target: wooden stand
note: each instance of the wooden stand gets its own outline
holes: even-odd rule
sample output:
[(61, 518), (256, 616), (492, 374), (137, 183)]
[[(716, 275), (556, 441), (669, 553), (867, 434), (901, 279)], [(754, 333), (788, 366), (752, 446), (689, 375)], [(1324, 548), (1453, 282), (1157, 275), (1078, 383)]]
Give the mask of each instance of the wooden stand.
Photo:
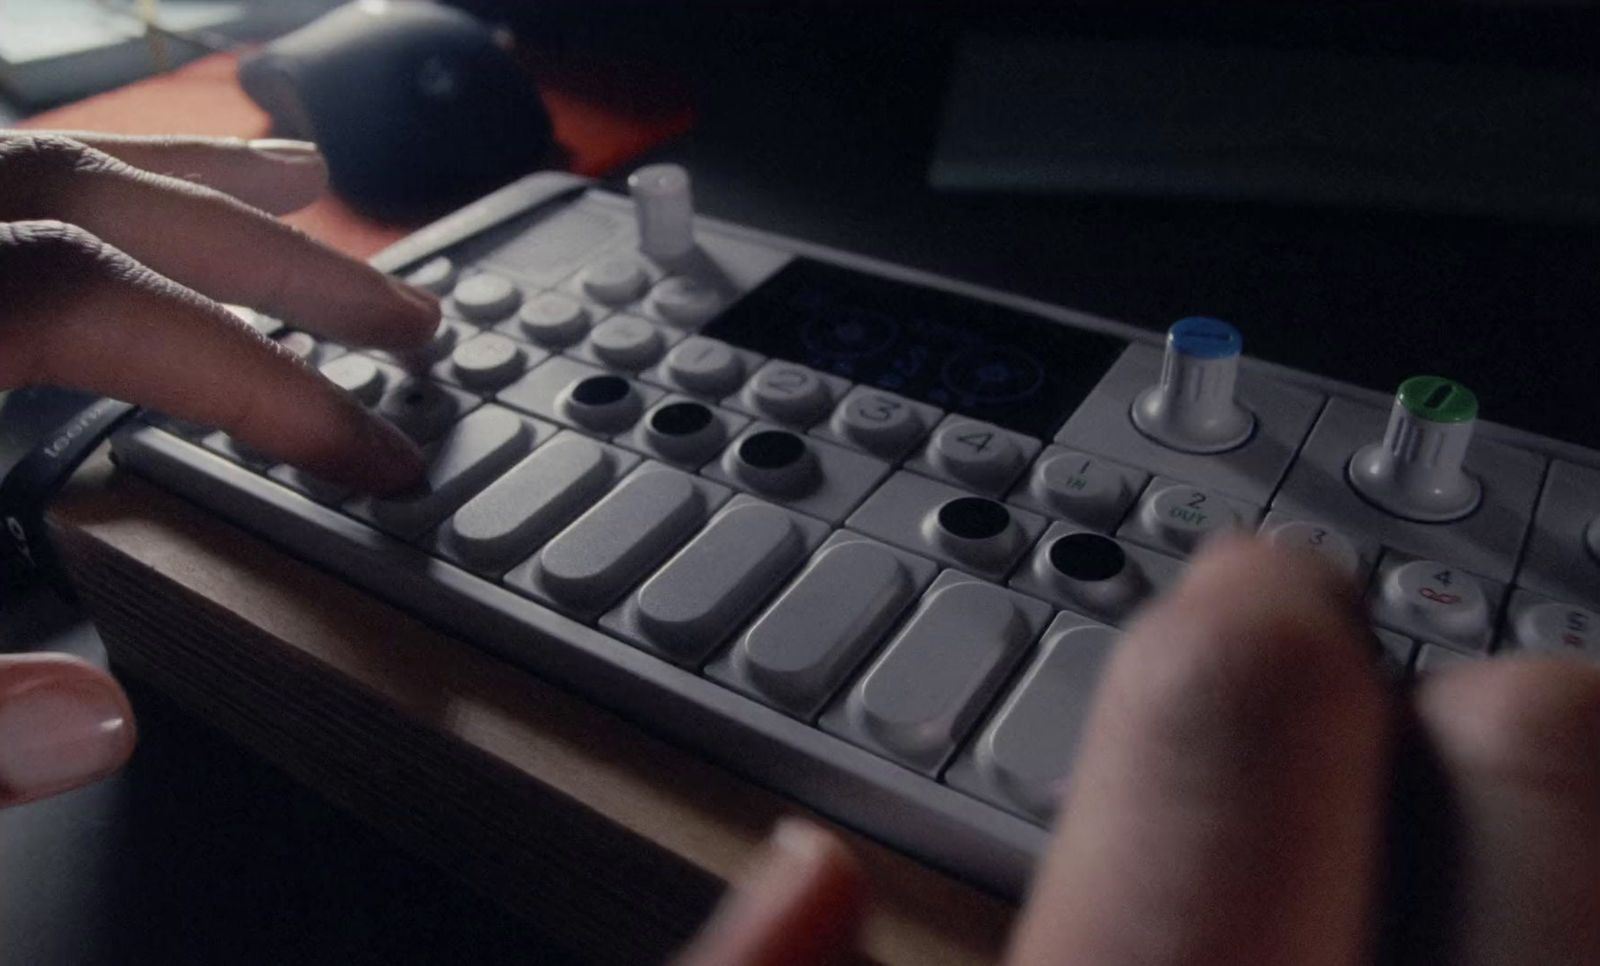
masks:
[[(687, 940), (778, 818), (806, 810), (465, 644), (444, 635), (139, 478), (114, 469), (102, 453), (84, 467), (52, 509), (49, 524), (64, 562), (119, 668), (147, 681), (321, 793), (569, 946), (601, 961), (656, 962)], [(877, 902), (863, 941), (868, 957), (881, 962), (916, 964), (988, 962), (998, 957), (1012, 913), (1010, 906), (859, 836), (843, 832), (868, 868)]]

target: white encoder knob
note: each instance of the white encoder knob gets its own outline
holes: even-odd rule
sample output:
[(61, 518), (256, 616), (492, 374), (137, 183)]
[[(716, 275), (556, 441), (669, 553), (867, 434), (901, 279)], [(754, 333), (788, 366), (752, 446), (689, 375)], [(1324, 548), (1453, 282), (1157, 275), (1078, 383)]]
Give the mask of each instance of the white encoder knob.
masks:
[(1254, 430), (1254, 416), (1235, 400), (1235, 385), (1242, 341), (1239, 331), (1229, 323), (1212, 318), (1194, 317), (1178, 321), (1169, 328), (1159, 383), (1143, 391), (1134, 402), (1131, 415), (1135, 426), (1145, 435), (1170, 448), (1190, 453), (1218, 453), (1244, 444)]
[(630, 175), (628, 182), (638, 221), (640, 251), (653, 259), (670, 260), (689, 254), (696, 246), (693, 231), (693, 207), (690, 176), (683, 167), (673, 164), (656, 164), (639, 168)]
[(1351, 484), (1366, 500), (1400, 517), (1423, 522), (1440, 522), (1461, 518), (1476, 509), (1481, 497), (1481, 484), (1463, 470), (1463, 462), (1473, 433), (1478, 403), (1471, 390), (1451, 380), (1434, 376), (1415, 376), (1404, 381), (1397, 392), (1382, 440), (1359, 449), (1350, 462), (1348, 472)]

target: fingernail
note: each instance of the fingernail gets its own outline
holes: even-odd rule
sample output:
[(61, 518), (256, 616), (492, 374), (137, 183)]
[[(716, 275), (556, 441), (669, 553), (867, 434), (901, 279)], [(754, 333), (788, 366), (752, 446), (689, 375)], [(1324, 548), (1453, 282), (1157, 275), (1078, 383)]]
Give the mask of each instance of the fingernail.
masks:
[(323, 161), (322, 156), (316, 144), (307, 141), (288, 139), (269, 138), (250, 140), (246, 145), (252, 152), (274, 161), (291, 164), (298, 164)]
[(134, 739), (133, 728), (118, 697), (104, 689), (79, 684), (55, 685), (45, 683), (7, 696), (0, 708), (0, 783), (9, 798), (26, 799), (62, 791), (98, 779), (119, 767), (131, 752)]

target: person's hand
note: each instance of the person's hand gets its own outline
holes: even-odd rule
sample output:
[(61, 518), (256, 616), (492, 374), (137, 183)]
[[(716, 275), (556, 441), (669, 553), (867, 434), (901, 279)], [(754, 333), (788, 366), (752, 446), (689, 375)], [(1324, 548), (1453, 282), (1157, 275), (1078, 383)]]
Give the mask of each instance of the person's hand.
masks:
[[(309, 331), (353, 343), (400, 349), (425, 343), (440, 322), (437, 300), (319, 244), (269, 217), (310, 203), (326, 186), (327, 168), (314, 146), (302, 142), (123, 137), (0, 131), (0, 391), (34, 383), (78, 388), (149, 406), (181, 419), (221, 428), (245, 444), (333, 481), (376, 492), (393, 492), (417, 483), (423, 470), (419, 451), (407, 438), (289, 352), (244, 323), (215, 300), (248, 305)], [(86, 663), (58, 655), (0, 656), (0, 807), (29, 801), (98, 779), (122, 765), (134, 747), (134, 722), (124, 693), (108, 675)]]
[(123, 690), (102, 670), (86, 662), (60, 654), (0, 656), (0, 808), (44, 798), (100, 779), (122, 766), (135, 745), (134, 718)]
[[(1015, 930), (1006, 961), (1024, 966), (1130, 966), (1419, 963), (1554, 966), (1600, 963), (1600, 669), (1560, 658), (1515, 656), (1450, 667), (1399, 693), (1383, 685), (1353, 592), (1316, 560), (1262, 544), (1234, 539), (1198, 558), (1180, 587), (1129, 629), (1103, 679), (1050, 846)], [(853, 961), (850, 936), (861, 913), (861, 876), (840, 842), (813, 826), (788, 824), (681, 960), (683, 966), (749, 966)]]
[(0, 390), (34, 383), (75, 387), (152, 407), (175, 417), (225, 430), (246, 445), (333, 481), (376, 492), (398, 492), (421, 479), (421, 456), (410, 440), (286, 350), (239, 320), (220, 303), (241, 303), (316, 334), (356, 344), (404, 350), (425, 343), (440, 323), (437, 299), (313, 241), (268, 215), (302, 208), (324, 190), (328, 171), (318, 151), (304, 142), (122, 137), (0, 131)]

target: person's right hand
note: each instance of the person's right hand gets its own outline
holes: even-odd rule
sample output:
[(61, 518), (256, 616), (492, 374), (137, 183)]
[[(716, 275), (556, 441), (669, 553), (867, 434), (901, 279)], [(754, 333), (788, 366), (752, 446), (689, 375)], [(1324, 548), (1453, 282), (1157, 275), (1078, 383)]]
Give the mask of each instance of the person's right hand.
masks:
[[(1600, 669), (1570, 659), (1517, 655), (1450, 667), (1399, 691), (1386, 687), (1374, 665), (1374, 647), (1352, 590), (1314, 558), (1253, 542), (1231, 539), (1200, 554), (1183, 583), (1130, 628), (1103, 678), (1051, 845), (1018, 922), (1007, 961), (1016, 966), (1102, 966), (1456, 964), (1467, 966), (1592, 966), (1600, 962)], [(681, 966), (766, 966), (854, 962), (850, 939), (862, 909), (862, 875), (838, 840), (814, 826), (788, 822), (757, 866), (682, 959)]]
[(402, 349), (424, 344), (440, 323), (437, 299), (316, 242), (269, 216), (305, 206), (326, 187), (327, 168), (313, 144), (0, 131), (0, 390), (38, 383), (78, 388), (153, 407), (172, 416), (223, 429), (248, 446), (326, 478), (368, 491), (397, 492), (421, 479), (421, 455), (409, 439), (283, 348), (240, 321), (220, 303), (242, 303), (308, 331), (353, 344)]

